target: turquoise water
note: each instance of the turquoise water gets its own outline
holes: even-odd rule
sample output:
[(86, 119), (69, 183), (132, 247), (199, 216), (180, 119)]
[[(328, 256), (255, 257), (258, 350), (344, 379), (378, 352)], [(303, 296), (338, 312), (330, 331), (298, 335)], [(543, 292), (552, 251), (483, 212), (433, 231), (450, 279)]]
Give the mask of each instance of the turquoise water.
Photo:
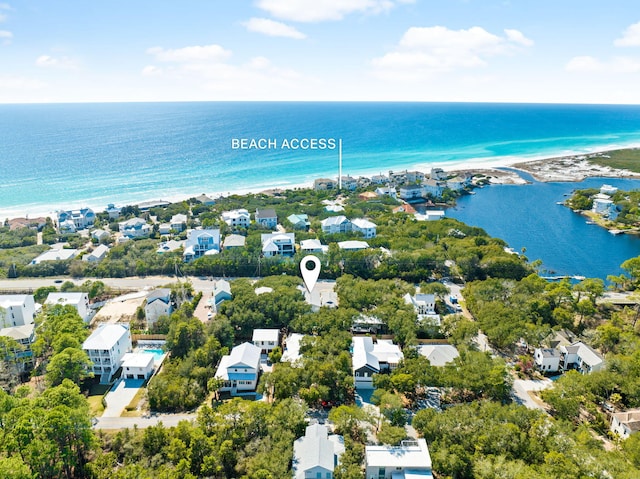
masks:
[(153, 354), (154, 358), (154, 362), (158, 363), (162, 361), (166, 353), (164, 350), (160, 349), (149, 349), (145, 348), (140, 350), (141, 353), (152, 354)]
[(215, 194), (233, 191), (260, 191), (269, 187), (310, 186), (314, 178), (338, 175), (338, 149), (290, 149), (242, 150), (233, 148), (233, 139), (275, 139), (280, 145), (284, 139), (343, 139), (343, 173), (352, 175), (373, 174), (418, 166), (425, 171), (435, 164), (442, 165), (475, 159), (481, 162), (507, 157), (532, 158), (635, 144), (640, 144), (640, 106), (482, 104), (448, 103), (291, 103), (276, 102), (216, 103), (187, 103), (0, 105), (0, 163), (4, 169), (0, 179), (0, 216), (5, 217), (85, 205), (103, 210), (107, 203), (130, 204), (151, 199), (173, 199), (205, 193)]

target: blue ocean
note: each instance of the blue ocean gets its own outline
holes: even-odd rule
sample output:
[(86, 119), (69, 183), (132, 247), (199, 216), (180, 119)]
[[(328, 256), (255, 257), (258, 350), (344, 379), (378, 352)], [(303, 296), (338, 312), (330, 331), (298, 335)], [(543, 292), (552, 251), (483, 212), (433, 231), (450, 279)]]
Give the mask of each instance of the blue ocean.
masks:
[[(338, 147), (329, 148), (341, 139), (343, 174), (369, 175), (407, 168), (428, 171), (434, 165), (445, 167), (471, 162), (476, 166), (506, 158), (532, 159), (635, 145), (640, 145), (640, 106), (438, 103), (203, 102), (199, 103), (48, 104), (42, 105), (0, 105), (0, 218), (48, 213), (56, 209), (86, 205), (101, 210), (109, 203), (124, 205), (148, 200), (185, 198), (203, 193), (214, 196), (235, 192), (256, 192), (275, 187), (311, 186), (314, 178), (338, 176)], [(492, 227), (495, 216), (476, 214), (464, 219), (510, 241), (504, 231)], [(556, 268), (569, 274), (583, 274), (577, 263)], [(528, 214), (544, 215), (544, 209), (532, 198)], [(531, 259), (541, 258), (551, 270), (555, 261), (542, 251)], [(632, 240), (624, 253), (640, 254), (640, 245)], [(620, 264), (616, 257), (601, 269), (609, 271)], [(617, 250), (617, 239), (611, 236), (607, 251)], [(599, 248), (591, 254), (604, 254)]]
[[(51, 104), (43, 105), (0, 105), (0, 160), (4, 171), (0, 178), (0, 215), (11, 216), (81, 205), (103, 208), (107, 203), (128, 204), (153, 199), (170, 199), (206, 193), (212, 195), (312, 184), (313, 178), (338, 175), (338, 149), (280, 148), (283, 139), (342, 139), (343, 151), (343, 173), (352, 175), (385, 173), (389, 170), (419, 167), (428, 171), (432, 165), (474, 160), (481, 162), (503, 157), (534, 158), (640, 143), (640, 106), (423, 103), (336, 103), (204, 102), (198, 103)], [(233, 139), (274, 139), (279, 146), (268, 149), (233, 149)]]

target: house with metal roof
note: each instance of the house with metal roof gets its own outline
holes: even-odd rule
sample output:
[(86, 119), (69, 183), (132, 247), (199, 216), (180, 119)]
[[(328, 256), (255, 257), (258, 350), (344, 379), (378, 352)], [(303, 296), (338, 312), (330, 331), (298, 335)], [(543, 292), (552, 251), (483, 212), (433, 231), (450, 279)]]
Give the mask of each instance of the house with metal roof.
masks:
[(351, 221), (352, 227), (352, 231), (361, 233), (364, 238), (374, 238), (376, 235), (377, 225), (374, 223), (364, 218), (357, 218), (352, 220)]
[(269, 234), (261, 234), (262, 250), (263, 256), (275, 256), (279, 255), (284, 256), (293, 256), (295, 253), (295, 233), (271, 233)]
[(193, 229), (188, 231), (187, 238), (183, 255), (183, 259), (186, 263), (206, 255), (220, 253), (220, 230), (216, 228), (212, 228), (210, 229)]
[(84, 322), (88, 322), (90, 318), (91, 314), (89, 303), (88, 293), (84, 292), (52, 292), (48, 294), (45, 304), (51, 306), (60, 305), (64, 306), (69, 305), (75, 309)]
[(149, 293), (146, 298), (146, 303), (144, 307), (146, 320), (149, 328), (162, 316), (166, 316), (171, 314), (173, 310), (173, 305), (171, 299), (171, 290), (168, 288), (158, 288)]
[(352, 361), (355, 384), (355, 388), (365, 389), (369, 389), (373, 388), (372, 375), (383, 372), (389, 371), (396, 368), (400, 362), (404, 357), (401, 349), (390, 340), (378, 340), (374, 342), (373, 338), (369, 336), (356, 336), (352, 337), (353, 351)]
[(132, 346), (130, 330), (125, 324), (101, 324), (83, 343), (82, 348), (88, 355), (93, 364), (93, 373), (100, 377), (100, 383), (109, 383), (117, 371), (121, 366), (122, 358), (126, 353), (131, 351)]
[(321, 221), (322, 231), (326, 234), (330, 234), (350, 232), (352, 229), (352, 225), (350, 221), (343, 215), (329, 217)]
[(459, 353), (455, 346), (447, 344), (434, 344), (432, 345), (420, 345), (417, 349), (419, 354), (427, 358), (432, 366), (436, 366), (440, 367), (452, 362), (459, 356)]
[(408, 440), (402, 441), (400, 446), (376, 445), (365, 446), (365, 479), (433, 479), (431, 457), (425, 439), (421, 438), (416, 440)]
[(293, 448), (293, 455), (292, 470), (294, 479), (305, 479), (312, 478), (333, 479), (334, 468), (339, 464), (340, 456), (345, 452), (344, 438), (338, 435), (330, 434), (327, 426), (320, 424), (314, 424), (306, 427), (305, 436), (301, 437), (294, 441)]
[(223, 384), (219, 391), (222, 392), (228, 392), (232, 395), (239, 395), (244, 392), (250, 392), (255, 391), (257, 385), (260, 368), (260, 358), (261, 352), (260, 348), (248, 342), (246, 342), (234, 347), (229, 355), (223, 356), (215, 373), (215, 377), (224, 380)]

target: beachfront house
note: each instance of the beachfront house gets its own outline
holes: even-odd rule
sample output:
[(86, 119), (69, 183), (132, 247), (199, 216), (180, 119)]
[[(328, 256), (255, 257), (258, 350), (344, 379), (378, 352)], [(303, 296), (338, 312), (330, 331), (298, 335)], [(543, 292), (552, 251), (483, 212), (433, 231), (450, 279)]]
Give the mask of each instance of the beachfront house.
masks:
[(85, 323), (88, 323), (91, 317), (91, 311), (89, 305), (88, 293), (84, 292), (52, 292), (49, 293), (45, 302), (45, 305), (52, 306), (59, 305), (66, 306), (68, 305), (74, 308)]
[(295, 253), (295, 233), (270, 233), (270, 234), (261, 234), (262, 252), (265, 257), (270, 257), (278, 255), (292, 257)]
[(421, 186), (415, 184), (406, 185), (400, 186), (399, 191), (399, 198), (405, 201), (414, 201), (419, 200), (423, 198), (423, 190)]
[(94, 224), (96, 217), (92, 209), (88, 208), (82, 208), (74, 210), (58, 211), (57, 214), (58, 227), (61, 232), (68, 232), (72, 233), (89, 227)]
[(252, 337), (252, 343), (261, 349), (261, 355), (268, 355), (274, 349), (279, 346), (279, 333), (280, 333), (278, 329), (254, 329)]
[(432, 168), (429, 175), (430, 179), (436, 180), (438, 181), (445, 180), (448, 178), (448, 174), (441, 168)]
[(605, 184), (603, 184), (600, 189), (600, 193), (602, 194), (611, 196), (615, 194), (618, 190), (618, 188), (611, 185)]
[(71, 259), (78, 255), (78, 249), (62, 248), (58, 246), (47, 251), (41, 254), (32, 260), (29, 264), (32, 265), (36, 265), (41, 263), (45, 261), (62, 261)]
[(446, 187), (446, 182), (432, 179), (428, 179), (423, 182), (422, 185), (424, 196), (431, 196), (434, 198), (440, 198), (443, 192)]
[(246, 342), (234, 347), (229, 355), (225, 355), (221, 359), (215, 375), (216, 378), (223, 380), (223, 384), (218, 391), (222, 392), (229, 392), (232, 396), (244, 393), (254, 391), (257, 385), (260, 368), (260, 361), (261, 349), (249, 342)]
[(623, 412), (613, 413), (611, 416), (610, 430), (621, 438), (626, 439), (632, 434), (637, 433), (640, 429), (640, 409), (631, 409)]
[(211, 198), (204, 194), (202, 194), (196, 197), (195, 196), (195, 200), (205, 205), (210, 206), (215, 204), (215, 200)]
[(352, 231), (352, 225), (350, 221), (343, 215), (329, 217), (321, 221), (321, 225), (322, 231), (326, 234), (346, 233)]
[(427, 210), (422, 214), (415, 213), (414, 216), (418, 221), (433, 221), (441, 219), (445, 217), (445, 212), (442, 210)]
[(114, 204), (110, 203), (105, 210), (107, 214), (109, 219), (117, 219), (120, 215), (121, 211), (121, 207), (116, 207)]
[(358, 181), (356, 178), (349, 176), (342, 176), (341, 178), (342, 188), (347, 190), (350, 191), (354, 191), (357, 189), (358, 185)]
[(337, 181), (331, 179), (325, 178), (322, 178), (314, 180), (314, 190), (322, 191), (327, 190), (332, 190), (337, 189), (338, 186)]
[(124, 237), (132, 239), (135, 238), (141, 238), (149, 236), (153, 228), (144, 219), (137, 217), (118, 223), (119, 231)]
[(277, 226), (277, 215), (274, 209), (262, 209), (264, 210), (257, 209), (254, 215), (255, 222), (259, 225), (265, 228), (271, 229), (275, 229)]
[(171, 290), (168, 288), (159, 288), (148, 293), (146, 299), (144, 307), (145, 315), (148, 329), (153, 326), (161, 316), (169, 316), (173, 310), (173, 304), (171, 300)]
[(293, 479), (313, 479), (317, 478), (326, 479), (333, 479), (333, 473), (335, 468), (339, 463), (340, 456), (345, 452), (344, 437), (333, 434), (329, 434), (329, 428), (323, 424), (313, 424), (306, 427), (305, 435), (295, 440), (293, 446), (293, 456), (292, 467)]
[(352, 220), (351, 219), (352, 231), (361, 233), (364, 238), (375, 238), (376, 234), (377, 225), (370, 221), (366, 219), (362, 218), (357, 218)]
[(111, 382), (114, 375), (121, 366), (123, 356), (128, 352), (130, 352), (132, 347), (130, 330), (127, 324), (101, 324), (83, 343), (82, 348), (87, 354), (93, 365), (93, 373), (100, 378), (102, 384)]
[(185, 248), (183, 254), (183, 261), (188, 262), (197, 259), (205, 255), (216, 254), (220, 253), (220, 229), (198, 229), (188, 230), (187, 239), (185, 243)]
[(400, 446), (378, 445), (365, 445), (365, 479), (433, 479), (431, 458), (425, 439), (421, 438), (415, 440), (403, 440)]
[(34, 323), (35, 309), (35, 304), (33, 295), (21, 294), (12, 294), (10, 295), (0, 295), (0, 328), (20, 326)]
[(310, 222), (308, 218), (308, 215), (304, 214), (293, 214), (289, 216), (288, 215), (287, 219), (294, 229), (308, 230), (310, 226)]
[(237, 209), (234, 210), (222, 212), (221, 217), (224, 222), (229, 226), (233, 228), (248, 228), (251, 222), (250, 217), (248, 210), (244, 209)]

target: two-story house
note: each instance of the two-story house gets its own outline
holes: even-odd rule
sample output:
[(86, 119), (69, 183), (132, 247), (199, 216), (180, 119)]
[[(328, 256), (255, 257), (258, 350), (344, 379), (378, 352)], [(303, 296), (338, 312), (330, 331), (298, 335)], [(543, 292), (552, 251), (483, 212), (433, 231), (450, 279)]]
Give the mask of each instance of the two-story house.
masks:
[(222, 212), (221, 216), (223, 221), (229, 226), (233, 228), (241, 227), (244, 228), (248, 228), (250, 224), (250, 215), (247, 209), (237, 209), (234, 210)]
[(292, 257), (295, 253), (295, 233), (270, 233), (270, 234), (261, 234), (262, 250), (263, 255), (267, 257), (279, 255)]
[(254, 215), (255, 222), (261, 226), (265, 228), (274, 229), (277, 227), (277, 217), (276, 213), (274, 209), (257, 209)]

